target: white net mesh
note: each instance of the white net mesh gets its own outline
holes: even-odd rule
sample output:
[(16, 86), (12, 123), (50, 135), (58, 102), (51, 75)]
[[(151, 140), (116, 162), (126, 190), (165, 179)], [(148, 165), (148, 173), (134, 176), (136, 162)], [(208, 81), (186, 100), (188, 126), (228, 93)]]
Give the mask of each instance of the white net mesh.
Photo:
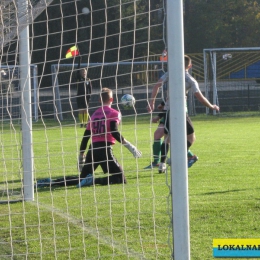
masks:
[[(2, 150), (0, 182), (0, 206), (1, 210), (0, 237), (0, 259), (170, 259), (172, 254), (171, 227), (171, 213), (169, 200), (170, 192), (164, 175), (157, 175), (157, 169), (143, 170), (152, 161), (151, 148), (153, 140), (153, 132), (157, 126), (150, 123), (151, 115), (147, 114), (146, 108), (152, 85), (157, 80), (163, 68), (159, 58), (165, 48), (165, 28), (164, 1), (78, 1), (74, 0), (58, 1), (11, 1), (1, 1), (1, 71), (1, 132), (0, 139)], [(74, 185), (57, 186), (66, 179), (79, 177), (78, 166), (78, 158), (80, 146), (85, 129), (80, 127), (81, 121), (77, 100), (78, 87), (74, 77), (78, 64), (75, 57), (65, 58), (66, 53), (71, 46), (77, 46), (82, 57), (81, 68), (87, 68), (87, 74), (91, 81), (93, 90), (87, 111), (91, 115), (100, 105), (100, 91), (104, 86), (113, 89), (114, 99), (112, 107), (122, 112), (122, 120), (118, 130), (131, 143), (142, 151), (143, 157), (137, 160), (124, 146), (117, 143), (112, 149), (118, 163), (123, 167), (128, 184), (108, 185), (95, 185), (79, 188)], [(119, 101), (124, 93), (132, 94), (136, 100), (135, 106), (129, 110), (124, 110)], [(29, 63), (37, 67), (38, 71), (24, 76), (23, 54), (28, 54)], [(95, 179), (106, 177), (100, 166), (93, 172)], [(29, 81), (31, 89), (31, 100), (26, 100), (27, 85)], [(28, 159), (24, 145), (32, 150), (32, 156)], [(25, 198), (34, 184), (32, 200)], [(29, 39), (24, 39), (23, 31), (29, 29)], [(25, 171), (28, 162), (33, 168), (32, 172)], [(26, 110), (26, 101), (32, 109), (31, 115)], [(30, 180), (33, 176), (34, 183), (30, 186)], [(25, 45), (30, 47), (28, 52)]]
[[(225, 49), (205, 49), (205, 60), (204, 65), (206, 74), (205, 75), (205, 90), (209, 99), (221, 105), (221, 113), (231, 112), (230, 113), (253, 111), (251, 112), (253, 113), (259, 110), (259, 106), (258, 102), (260, 94), (259, 88), (260, 48), (229, 48)], [(197, 105), (197, 112), (200, 109)]]

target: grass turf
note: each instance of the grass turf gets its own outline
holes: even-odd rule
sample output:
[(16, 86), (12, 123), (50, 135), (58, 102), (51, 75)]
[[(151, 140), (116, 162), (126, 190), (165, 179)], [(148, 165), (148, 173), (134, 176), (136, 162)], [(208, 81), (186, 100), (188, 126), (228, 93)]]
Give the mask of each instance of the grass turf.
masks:
[[(151, 145), (156, 124), (150, 125), (148, 117), (138, 116), (137, 118), (127, 117), (123, 119), (122, 130), (123, 135), (142, 150), (143, 157), (137, 160), (123, 147), (118, 144), (114, 147), (114, 153), (124, 168), (128, 181), (128, 185), (119, 185), (87, 187), (80, 189), (73, 187), (44, 188), (36, 190), (34, 202), (22, 202), (11, 204), (0, 204), (0, 259), (13, 255), (17, 259), (25, 259), (26, 254), (31, 259), (39, 259), (42, 254), (42, 259), (170, 259), (171, 255), (170, 205), (171, 201), (169, 194), (169, 174), (158, 174), (157, 170), (143, 170), (151, 161)], [(259, 215), (260, 201), (258, 179), (258, 142), (259, 116), (222, 117), (204, 116), (192, 117), (197, 139), (191, 150), (199, 157), (199, 161), (189, 169), (189, 188), (191, 260), (212, 259), (212, 238), (257, 238), (259, 234)], [(77, 151), (84, 130), (77, 128), (72, 122), (62, 122), (62, 126), (50, 120), (44, 128), (41, 122), (34, 123), (33, 129), (35, 172), (35, 178), (55, 177), (76, 174)], [(2, 174), (1, 186), (12, 192), (19, 190), (22, 175), (16, 174), (21, 168), (19, 157), (21, 153), (18, 147), (20, 136), (16, 127), (3, 126), (1, 142), (4, 148), (2, 164)], [(104, 175), (99, 168), (96, 175)]]

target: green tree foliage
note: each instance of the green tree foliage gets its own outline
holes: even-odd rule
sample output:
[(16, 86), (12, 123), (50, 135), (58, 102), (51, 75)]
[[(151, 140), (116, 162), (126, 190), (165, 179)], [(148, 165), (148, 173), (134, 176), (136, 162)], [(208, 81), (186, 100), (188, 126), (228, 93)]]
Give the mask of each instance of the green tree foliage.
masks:
[[(144, 60), (151, 54), (159, 54), (165, 48), (164, 35), (165, 29), (163, 21), (164, 15), (162, 9), (166, 0), (141, 0), (137, 1), (121, 0), (105, 0), (101, 1), (81, 0), (73, 2), (69, 0), (56, 0), (37, 18), (32, 27), (32, 62), (38, 64), (39, 74), (45, 75), (40, 83), (44, 86), (51, 86), (50, 65), (58, 62), (69, 63), (73, 60), (65, 60), (65, 53), (70, 46), (77, 44), (83, 57), (83, 62), (107, 62), (140, 60)], [(185, 53), (200, 53), (205, 48), (250, 47), (259, 46), (260, 10), (260, 0), (185, 0), (184, 7)], [(82, 7), (87, 7), (92, 11), (87, 15), (82, 13)], [(174, 9), (169, 13), (174, 16)]]
[[(72, 60), (65, 60), (65, 54), (69, 47), (76, 44), (79, 47), (83, 62), (114, 62), (116, 61), (145, 59), (151, 53), (159, 53), (164, 49), (163, 34), (163, 15), (162, 10), (163, 0), (151, 0), (151, 2), (146, 0), (134, 1), (123, 0), (95, 1), (77, 1), (73, 2), (66, 0), (54, 0), (50, 6), (37, 19), (32, 28), (34, 50), (32, 57), (32, 62), (39, 64), (39, 72), (46, 76), (48, 80), (43, 77), (42, 81), (42, 85), (50, 85), (50, 65), (58, 62), (65, 63), (72, 63)], [(82, 13), (82, 7), (87, 7), (92, 11), (87, 15)], [(45, 66), (42, 65), (44, 60)]]
[(220, 48), (243, 47), (259, 47), (259, 36), (258, 36), (260, 25), (260, 8), (259, 1), (239, 0), (220, 0), (216, 1), (212, 0), (185, 0), (185, 50), (190, 53), (195, 52), (201, 52), (205, 48)]

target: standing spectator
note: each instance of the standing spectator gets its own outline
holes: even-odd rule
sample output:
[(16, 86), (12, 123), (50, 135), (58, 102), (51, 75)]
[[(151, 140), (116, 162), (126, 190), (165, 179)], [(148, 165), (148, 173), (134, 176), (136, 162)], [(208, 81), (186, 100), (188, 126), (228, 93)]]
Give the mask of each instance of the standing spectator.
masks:
[(80, 128), (87, 124), (88, 118), (88, 109), (89, 103), (91, 96), (92, 90), (92, 86), (91, 82), (89, 78), (87, 78), (87, 71), (85, 68), (81, 69), (80, 70), (82, 56), (78, 56), (77, 58), (79, 59), (78, 64), (76, 79), (77, 83), (77, 99), (78, 115), (80, 124)]

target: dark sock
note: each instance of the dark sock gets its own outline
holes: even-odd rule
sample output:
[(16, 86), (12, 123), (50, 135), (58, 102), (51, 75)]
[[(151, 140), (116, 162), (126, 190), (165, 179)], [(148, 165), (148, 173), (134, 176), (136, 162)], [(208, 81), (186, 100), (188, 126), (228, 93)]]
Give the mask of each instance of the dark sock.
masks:
[(162, 140), (160, 139), (156, 139), (158, 140), (154, 140), (153, 147), (153, 162), (154, 164), (158, 164), (159, 162), (159, 161), (161, 154), (161, 148)]
[(161, 163), (165, 163), (167, 154), (169, 149), (169, 144), (165, 144), (164, 141), (161, 146)]
[(192, 157), (194, 155), (189, 149), (188, 151), (188, 155), (187, 153), (188, 157)]

